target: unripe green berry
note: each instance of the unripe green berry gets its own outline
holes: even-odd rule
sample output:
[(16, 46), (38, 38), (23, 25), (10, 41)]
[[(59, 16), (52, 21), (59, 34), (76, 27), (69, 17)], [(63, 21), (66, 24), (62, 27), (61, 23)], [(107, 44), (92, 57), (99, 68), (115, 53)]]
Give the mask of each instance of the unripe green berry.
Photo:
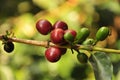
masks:
[(97, 31), (96, 36), (96, 40), (98, 41), (102, 41), (106, 39), (109, 34), (109, 32), (110, 32), (108, 27), (102, 27)]
[(84, 63), (83, 64), (88, 62), (88, 56), (85, 54), (80, 52), (80, 53), (77, 54), (77, 58), (80, 63)]
[(69, 42), (73, 42), (74, 40), (74, 36), (70, 33), (65, 33), (64, 36), (65, 41)]
[(76, 38), (76, 43), (81, 43), (89, 36), (90, 32), (88, 28), (81, 28), (78, 32)]
[(92, 44), (96, 41), (94, 39), (90, 38), (87, 39), (81, 44), (86, 45), (94, 45)]
[(76, 31), (74, 30), (66, 30), (64, 36), (65, 41), (71, 43), (73, 43), (76, 36)]

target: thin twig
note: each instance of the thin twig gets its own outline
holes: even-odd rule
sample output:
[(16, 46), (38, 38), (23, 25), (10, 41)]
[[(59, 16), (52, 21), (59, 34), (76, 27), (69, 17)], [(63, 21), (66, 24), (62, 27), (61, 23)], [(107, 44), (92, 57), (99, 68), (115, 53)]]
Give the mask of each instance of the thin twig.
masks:
[[(62, 48), (67, 48), (71, 49), (71, 46), (70, 45), (66, 45), (62, 46), (54, 44), (51, 42), (50, 41), (48, 46), (48, 41), (42, 41), (30, 40), (24, 39), (12, 38), (8, 38), (9, 41), (20, 43), (29, 44), (43, 47), (54, 46), (56, 46)], [(120, 54), (120, 50), (110, 49), (106, 48), (102, 48), (94, 46), (90, 46), (80, 45), (76, 44), (75, 47), (75, 48), (80, 49), (82, 49), (90, 51), (100, 51), (110, 53), (115, 53)], [(0, 34), (0, 40), (2, 40), (4, 35)]]
[(88, 46), (80, 45), (79, 49), (82, 49), (92, 51), (99, 51), (103, 52), (112, 53), (120, 54), (120, 50), (113, 49), (105, 48), (98, 47), (94, 46)]

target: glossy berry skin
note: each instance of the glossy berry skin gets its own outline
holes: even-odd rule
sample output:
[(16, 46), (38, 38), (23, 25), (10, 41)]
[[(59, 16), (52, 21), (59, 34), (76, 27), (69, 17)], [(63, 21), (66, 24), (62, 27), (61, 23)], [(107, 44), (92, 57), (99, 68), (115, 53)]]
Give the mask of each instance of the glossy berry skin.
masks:
[(59, 48), (55, 47), (49, 47), (45, 52), (45, 56), (48, 61), (52, 62), (56, 62), (60, 59), (62, 54), (61, 55), (61, 50)]
[(55, 29), (51, 32), (50, 37), (51, 41), (56, 44), (62, 44), (64, 41), (64, 30), (60, 29), (61, 28), (57, 28)]
[(13, 42), (6, 42), (4, 45), (4, 50), (9, 53), (10, 53), (14, 50), (14, 46)]
[(81, 63), (83, 63), (83, 64), (88, 62), (88, 56), (86, 54), (82, 53), (78, 53), (77, 56), (78, 61)]
[(71, 42), (70, 43), (74, 41), (75, 38), (77, 33), (76, 32), (75, 30), (69, 30), (69, 29), (65, 31), (64, 38), (67, 42)]
[(69, 29), (64, 31), (66, 32), (64, 33), (71, 33), (72, 35), (72, 36), (76, 37), (76, 33), (77, 34), (75, 30)]
[(67, 30), (68, 29), (68, 25), (63, 21), (59, 21), (61, 20), (58, 21), (57, 20), (53, 26), (53, 29), (60, 28), (64, 30)]
[(38, 32), (42, 34), (43, 35), (47, 35), (50, 31), (51, 33), (52, 27), (52, 25), (48, 20), (42, 19), (38, 21), (37, 20), (36, 26), (36, 30), (37, 28)]
[(96, 40), (98, 41), (102, 41), (106, 39), (109, 34), (109, 28), (107, 27), (102, 27), (97, 31), (96, 36)]
[(76, 38), (76, 43), (80, 43), (80, 44), (89, 36), (90, 32), (88, 28), (81, 28), (78, 32)]

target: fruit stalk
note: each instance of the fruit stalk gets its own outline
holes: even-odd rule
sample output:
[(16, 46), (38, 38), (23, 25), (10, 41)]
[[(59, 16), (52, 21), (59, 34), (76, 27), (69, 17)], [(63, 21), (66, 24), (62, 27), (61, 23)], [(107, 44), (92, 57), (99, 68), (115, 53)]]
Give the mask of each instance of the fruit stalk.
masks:
[(78, 49), (81, 49), (91, 51), (99, 51), (103, 52), (110, 53), (120, 54), (120, 50), (113, 49), (105, 48), (98, 47), (94, 46), (90, 46), (80, 45), (81, 46), (77, 45), (79, 46)]
[[(71, 46), (69, 45), (62, 46), (54, 44), (51, 42), (50, 41), (48, 46), (48, 41), (43, 41), (29, 40), (25, 39), (13, 38), (15, 37), (11, 38), (13, 37), (7, 39), (10, 41), (20, 43), (29, 44), (39, 46), (45, 47), (52, 46), (56, 46), (62, 48), (69, 48), (70, 50)], [(100, 51), (109, 53), (113, 53), (120, 54), (120, 50), (110, 49), (106, 48), (102, 48), (94, 46), (89, 46), (76, 44), (75, 47), (77, 47), (79, 49), (87, 50), (92, 51), (90, 50), (95, 51)], [(2, 34), (0, 34), (0, 40), (2, 40), (4, 35)]]

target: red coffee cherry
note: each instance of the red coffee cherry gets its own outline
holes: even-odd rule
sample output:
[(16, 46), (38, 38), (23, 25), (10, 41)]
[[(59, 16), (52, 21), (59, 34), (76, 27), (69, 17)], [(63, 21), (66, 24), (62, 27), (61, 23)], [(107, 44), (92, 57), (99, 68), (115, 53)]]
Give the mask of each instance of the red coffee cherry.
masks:
[(51, 41), (56, 44), (62, 44), (64, 41), (64, 30), (60, 29), (61, 28), (57, 28), (55, 29), (51, 32), (50, 37)]
[(62, 54), (61, 55), (61, 50), (59, 48), (55, 47), (49, 47), (45, 52), (45, 56), (48, 61), (52, 62), (56, 62), (60, 59)]
[(66, 53), (67, 49), (68, 48), (59, 48), (61, 52), (62, 56), (63, 55)]
[(58, 22), (57, 20), (53, 26), (53, 29), (60, 28), (64, 30), (67, 30), (68, 29), (68, 25), (64, 22), (59, 20)]
[(52, 28), (52, 25), (48, 20), (42, 19), (38, 21), (37, 20), (36, 26), (36, 30), (37, 28), (38, 32), (44, 35), (47, 35), (50, 31), (51, 33)]

